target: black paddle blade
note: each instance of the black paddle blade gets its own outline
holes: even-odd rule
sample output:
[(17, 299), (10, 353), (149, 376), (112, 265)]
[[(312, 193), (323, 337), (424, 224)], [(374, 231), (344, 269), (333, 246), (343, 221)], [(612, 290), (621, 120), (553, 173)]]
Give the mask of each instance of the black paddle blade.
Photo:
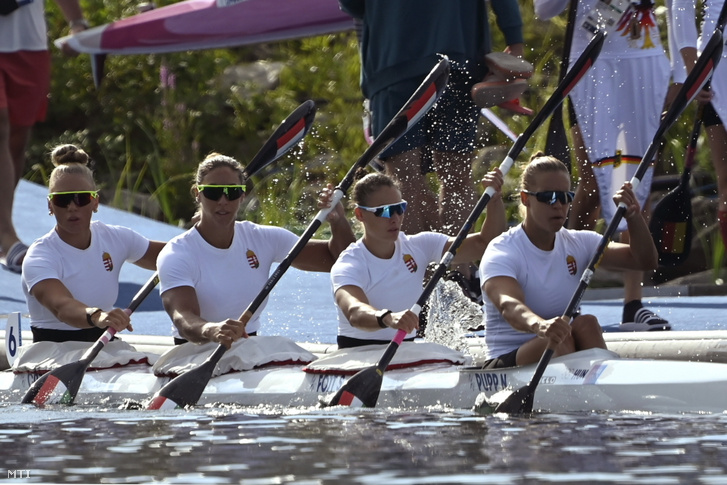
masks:
[(679, 185), (665, 196), (654, 208), (649, 225), (650, 231), (659, 255), (659, 264), (663, 266), (675, 266), (684, 262), (690, 253), (692, 236), (692, 217), (691, 194), (688, 186), (689, 174), (685, 172)]
[(570, 150), (563, 118), (563, 106), (560, 106), (553, 114), (549, 123), (548, 132), (546, 139), (545, 154), (550, 155), (562, 161), (567, 167), (569, 172), (571, 172), (571, 157)]
[(212, 362), (209, 358), (203, 364), (180, 375), (174, 378), (170, 381), (157, 392), (146, 407), (149, 410), (160, 410), (180, 408), (196, 405), (213, 374), (217, 361)]
[(363, 407), (372, 408), (376, 406), (382, 383), (383, 375), (376, 366), (374, 366), (363, 369), (347, 380), (332, 398), (327, 403), (323, 403), (323, 406), (335, 406), (340, 405), (354, 407)]
[(295, 109), (279, 126), (260, 149), (245, 169), (245, 173), (248, 178), (282, 156), (303, 139), (310, 129), (314, 120), (316, 111), (315, 103), (311, 100), (307, 100)]
[(43, 406), (47, 404), (72, 404), (84, 377), (88, 362), (84, 361), (77, 361), (62, 366), (46, 373), (32, 384), (24, 396), (21, 402), (25, 404), (31, 403), (39, 406)]
[(534, 392), (531, 392), (529, 386), (524, 386), (511, 393), (506, 399), (495, 406), (493, 412), (495, 413), (518, 414), (527, 414), (533, 411)]

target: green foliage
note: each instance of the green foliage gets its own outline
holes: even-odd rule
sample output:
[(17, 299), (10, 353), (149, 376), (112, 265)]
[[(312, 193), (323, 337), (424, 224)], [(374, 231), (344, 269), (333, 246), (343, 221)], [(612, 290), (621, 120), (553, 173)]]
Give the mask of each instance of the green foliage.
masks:
[[(105, 64), (106, 77), (98, 90), (93, 85), (89, 55), (66, 58), (52, 47), (54, 69), (48, 121), (37, 126), (30, 151), (27, 178), (43, 183), (49, 173), (48, 151), (58, 143), (72, 142), (83, 146), (96, 160), (97, 177), (107, 203), (139, 211), (139, 197), (159, 210), (146, 212), (171, 223), (186, 224), (195, 210), (189, 191), (191, 178), (201, 158), (214, 151), (233, 156), (244, 163), (252, 157), (285, 116), (306, 99), (314, 99), (318, 108), (314, 128), (299, 149), (275, 163), (273, 169), (255, 178), (256, 187), (246, 203), (247, 219), (301, 230), (315, 211), (316, 192), (326, 183), (338, 183), (366, 148), (361, 126), (362, 98), (359, 86), (359, 55), (353, 32), (231, 49), (152, 55), (109, 56)], [(535, 64), (535, 73), (522, 100), (523, 105), (539, 110), (557, 85), (566, 21), (564, 14), (550, 21), (535, 20), (531, 1), (520, 3), (525, 25), (526, 58)], [(664, 152), (658, 172), (679, 173), (694, 111), (691, 106), (667, 135)], [(283, 64), (278, 84), (264, 90), (249, 80), (230, 85), (222, 81), (228, 68), (246, 66), (257, 61)], [(80, 0), (91, 25), (99, 25), (137, 13), (135, 3), (128, 1)], [(485, 119), (480, 120), (481, 147), (503, 146), (478, 165), (480, 171), (499, 164), (512, 142)], [(46, 2), (50, 39), (67, 34), (67, 25), (54, 2)], [(532, 119), (494, 108), (515, 133), (522, 133)], [(545, 146), (546, 127), (539, 129), (518, 160), (522, 166), (532, 153)], [(698, 156), (699, 171), (712, 174), (709, 150), (699, 149)], [(507, 195), (517, 194), (517, 181), (522, 167), (516, 165), (508, 176)], [(504, 49), (504, 42), (493, 20), (494, 49)], [(517, 219), (517, 201), (509, 197), (511, 221)], [(174, 82), (160, 80), (162, 71), (174, 76)], [(160, 6), (176, 2), (168, 0), (156, 3)], [(664, 33), (663, 15), (658, 17)]]

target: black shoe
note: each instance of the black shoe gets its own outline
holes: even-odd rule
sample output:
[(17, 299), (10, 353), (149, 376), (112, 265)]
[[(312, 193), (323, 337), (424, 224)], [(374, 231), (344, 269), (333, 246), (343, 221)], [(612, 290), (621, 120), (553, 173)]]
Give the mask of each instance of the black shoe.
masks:
[(638, 299), (625, 304), (622, 320), (622, 325), (630, 325), (643, 331), (662, 330), (672, 330), (669, 322), (652, 311), (644, 307)]

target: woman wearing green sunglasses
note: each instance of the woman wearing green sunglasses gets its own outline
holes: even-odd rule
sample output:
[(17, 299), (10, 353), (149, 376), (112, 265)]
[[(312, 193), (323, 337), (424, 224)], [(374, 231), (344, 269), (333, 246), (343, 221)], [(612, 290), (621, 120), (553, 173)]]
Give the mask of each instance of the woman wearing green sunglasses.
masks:
[[(234, 158), (214, 153), (204, 159), (198, 167), (192, 192), (198, 206), (198, 220), (190, 230), (172, 239), (159, 256), (160, 291), (163, 303), (174, 324), (175, 343), (190, 341), (195, 343), (216, 342), (229, 348), (237, 339), (256, 334), (260, 326), (259, 317), (266, 303), (261, 305), (250, 320), (244, 322), (238, 319), (263, 288), (269, 277), (272, 265), (283, 260), (298, 241), (298, 236), (284, 228), (256, 224), (249, 221), (237, 221), (240, 205), (244, 197), (246, 181), (241, 165)], [(295, 267), (303, 270), (327, 272), (340, 252), (355, 239), (343, 209), (340, 204), (328, 215), (332, 236), (330, 240), (310, 240), (291, 264)]]
[(48, 213), (56, 218), (55, 228), (30, 246), (22, 265), (22, 282), (30, 314), (34, 341), (96, 341), (110, 325), (118, 331), (132, 328), (129, 316), (122, 310), (113, 306), (118, 296), (120, 268), (127, 261), (150, 270), (156, 270), (156, 258), (164, 243), (149, 240), (129, 228), (109, 225), (91, 219), (99, 204), (98, 193), (86, 152), (72, 145), (60, 145), (52, 151), (51, 158), (55, 167), (49, 177)]
[[(340, 348), (389, 343), (399, 329), (406, 330), (408, 340), (414, 337), (419, 326), (419, 317), (410, 310), (421, 294), (428, 263), (440, 261), (454, 239), (444, 234), (431, 232), (423, 232), (410, 236), (400, 231), (407, 210), (438, 211), (437, 207), (421, 207), (409, 208), (403, 199), (398, 184), (387, 175), (375, 173), (361, 177), (352, 190), (352, 199), (355, 203), (355, 218), (363, 224), (364, 236), (343, 252), (331, 270), (334, 295), (338, 310), (339, 325), (337, 343)], [(497, 169), (486, 175), (482, 185), (496, 188), (497, 192), (487, 205), (487, 217), (479, 232), (471, 234), (463, 241), (451, 263), (456, 264), (480, 259), (489, 241), (506, 229), (505, 213), (500, 191), (503, 181), (502, 173)]]
[[(606, 348), (598, 320), (592, 315), (578, 315), (570, 322), (562, 317), (580, 281), (581, 276), (596, 252), (602, 236), (594, 231), (563, 229), (573, 198), (570, 188), (571, 179), (567, 168), (560, 160), (539, 153), (535, 155), (522, 174), (521, 202), (525, 213), (522, 223), (493, 240), (486, 250), (480, 266), (485, 300), (485, 318), (486, 368), (497, 368), (524, 365), (538, 362), (550, 340), (556, 344), (555, 356), (591, 348)], [(631, 269), (651, 270), (657, 267), (657, 252), (637, 199), (628, 182), (612, 199), (618, 204), (623, 202), (627, 208), (625, 218), (632, 236), (630, 245), (611, 241), (603, 255), (598, 267), (618, 270)]]

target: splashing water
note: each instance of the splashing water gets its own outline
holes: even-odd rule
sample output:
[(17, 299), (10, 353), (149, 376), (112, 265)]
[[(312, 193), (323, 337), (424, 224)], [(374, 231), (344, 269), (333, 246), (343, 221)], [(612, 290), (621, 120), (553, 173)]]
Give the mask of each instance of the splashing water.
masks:
[(467, 334), (482, 324), (483, 314), (481, 307), (464, 296), (461, 288), (454, 282), (442, 279), (435, 288), (428, 302), (429, 306), (427, 317), (427, 325), (425, 333), (425, 340), (444, 345), (469, 355), (469, 350), (465, 340)]

